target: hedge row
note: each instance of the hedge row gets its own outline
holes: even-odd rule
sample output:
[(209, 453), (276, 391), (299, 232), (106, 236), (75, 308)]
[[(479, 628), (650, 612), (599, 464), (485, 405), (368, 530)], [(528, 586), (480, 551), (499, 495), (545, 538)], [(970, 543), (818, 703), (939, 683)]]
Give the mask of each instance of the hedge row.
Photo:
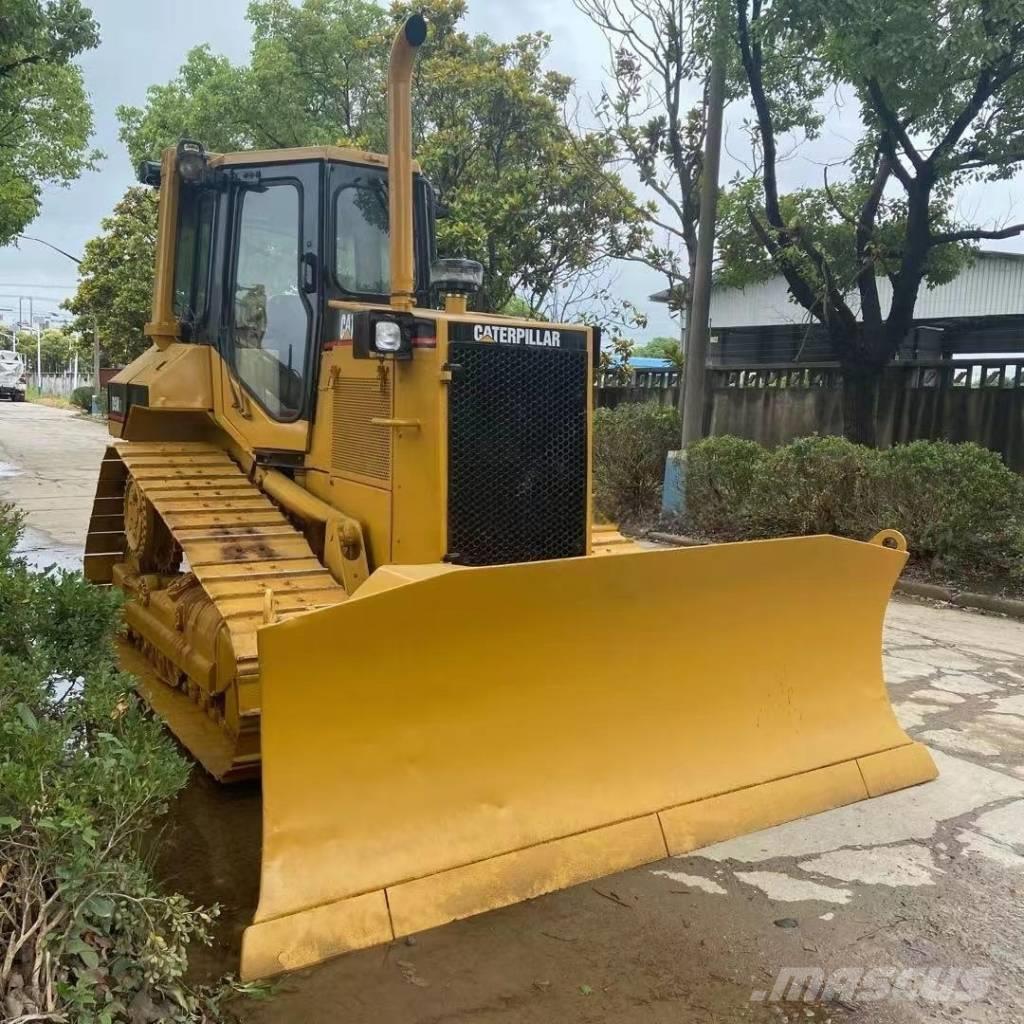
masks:
[[(705, 439), (689, 449), (687, 458), (686, 513), (691, 530), (723, 541), (828, 532), (865, 540), (886, 526), (905, 533), (913, 556), (959, 570), (1004, 573), (1024, 580), (1024, 479), (1006, 467), (998, 454), (971, 443), (919, 441), (880, 451), (834, 437), (811, 436), (770, 450), (752, 441), (727, 436)], [(678, 416), (648, 403), (597, 411), (595, 418), (594, 464), (595, 500), (599, 510), (610, 518), (640, 518), (658, 513), (665, 454), (678, 446)]]
[(687, 463), (687, 514), (695, 529), (730, 540), (827, 532), (863, 539), (888, 526), (902, 531), (914, 555), (958, 567), (1019, 573), (1024, 567), (1024, 480), (1005, 466), (998, 454), (971, 443), (955, 444), (943, 441), (919, 441), (882, 450), (856, 445), (839, 437), (803, 437), (773, 450), (735, 437), (708, 438), (689, 449)]

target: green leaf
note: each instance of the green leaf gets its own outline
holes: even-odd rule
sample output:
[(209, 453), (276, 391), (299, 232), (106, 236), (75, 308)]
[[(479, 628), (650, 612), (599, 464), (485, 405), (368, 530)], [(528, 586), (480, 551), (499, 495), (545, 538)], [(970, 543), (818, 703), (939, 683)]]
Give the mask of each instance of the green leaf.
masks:
[(99, 957), (97, 953), (92, 947), (86, 946), (86, 948), (78, 951), (78, 954), (87, 967), (91, 969), (96, 969), (99, 965)]
[(97, 917), (106, 919), (112, 916), (114, 909), (114, 903), (110, 900), (104, 897), (94, 896), (87, 901), (84, 908), (87, 913)]
[(120, 980), (136, 966), (134, 962), (128, 957), (121, 956), (116, 958), (109, 966), (109, 973), (115, 979)]
[(39, 724), (35, 715), (28, 705), (22, 702), (17, 704), (15, 710), (18, 716), (27, 729), (33, 732), (38, 730)]
[(68, 939), (65, 943), (65, 950), (70, 953), (75, 954), (79, 954), (86, 952), (93, 951), (93, 947), (77, 936)]
[(12, 830), (20, 827), (21, 821), (15, 818), (8, 816), (0, 816), (0, 829), (5, 829)]
[(591, 986), (584, 984), (579, 987), (580, 993), (584, 996), (589, 996), (594, 992)]

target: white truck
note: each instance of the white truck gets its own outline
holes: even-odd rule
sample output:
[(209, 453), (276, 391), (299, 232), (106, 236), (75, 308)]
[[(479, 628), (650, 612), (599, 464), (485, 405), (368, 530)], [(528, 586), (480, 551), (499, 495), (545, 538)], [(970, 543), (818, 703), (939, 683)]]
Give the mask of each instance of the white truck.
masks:
[(0, 398), (6, 398), (15, 402), (25, 401), (27, 384), (24, 360), (20, 353), (10, 350), (0, 350)]

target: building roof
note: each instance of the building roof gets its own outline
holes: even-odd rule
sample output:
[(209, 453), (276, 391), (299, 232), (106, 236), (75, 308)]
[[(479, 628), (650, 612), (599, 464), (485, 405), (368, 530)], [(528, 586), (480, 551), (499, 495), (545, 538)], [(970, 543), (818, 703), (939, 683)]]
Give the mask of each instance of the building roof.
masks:
[(631, 366), (637, 369), (655, 369), (668, 368), (673, 365), (670, 360), (663, 358), (640, 356), (631, 356), (629, 360)]
[[(952, 281), (932, 288), (923, 285), (915, 308), (914, 319), (920, 321), (1024, 314), (1024, 253), (993, 251), (980, 251), (975, 260)], [(713, 287), (710, 318), (712, 328), (750, 327), (808, 323), (812, 319), (805, 309), (793, 301), (782, 276), (778, 275), (766, 281), (743, 288)], [(878, 286), (883, 315), (887, 313), (891, 300), (891, 285), (887, 278), (879, 277)], [(859, 313), (859, 298), (855, 290), (846, 297), (854, 313)], [(652, 301), (663, 301), (652, 296)]]

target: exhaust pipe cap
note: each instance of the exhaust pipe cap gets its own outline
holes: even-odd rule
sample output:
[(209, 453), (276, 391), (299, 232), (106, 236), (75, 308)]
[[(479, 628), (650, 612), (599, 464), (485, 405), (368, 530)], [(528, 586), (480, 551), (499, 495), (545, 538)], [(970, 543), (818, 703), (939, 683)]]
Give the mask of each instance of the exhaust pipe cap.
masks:
[(427, 36), (427, 23), (422, 14), (417, 13), (409, 17), (406, 21), (404, 27), (404, 32), (407, 42), (414, 47), (419, 47), (425, 40)]

